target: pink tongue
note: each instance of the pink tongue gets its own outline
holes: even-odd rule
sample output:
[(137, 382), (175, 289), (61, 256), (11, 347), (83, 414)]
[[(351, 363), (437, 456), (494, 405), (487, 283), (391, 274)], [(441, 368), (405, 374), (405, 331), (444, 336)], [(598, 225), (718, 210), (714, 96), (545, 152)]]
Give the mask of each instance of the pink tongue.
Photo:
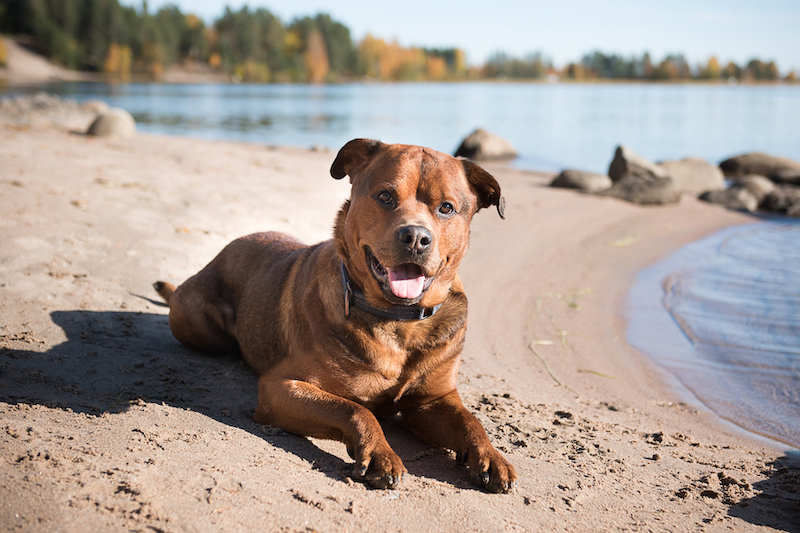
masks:
[(394, 295), (401, 298), (412, 299), (419, 297), (422, 293), (424, 289), (425, 277), (422, 273), (419, 266), (411, 263), (407, 263), (388, 269), (390, 287)]

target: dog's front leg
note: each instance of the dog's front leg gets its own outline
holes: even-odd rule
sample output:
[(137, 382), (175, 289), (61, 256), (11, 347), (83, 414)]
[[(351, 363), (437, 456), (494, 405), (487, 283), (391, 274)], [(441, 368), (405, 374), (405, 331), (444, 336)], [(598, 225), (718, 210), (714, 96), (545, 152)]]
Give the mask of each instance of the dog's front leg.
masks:
[(359, 404), (327, 392), (307, 382), (288, 379), (275, 379), (265, 375), (259, 379), (258, 405), (253, 418), (254, 422), (276, 426), (291, 433), (319, 438), (337, 440), (344, 442), (350, 455), (355, 461), (354, 476), (377, 488), (395, 488), (406, 471), (401, 460), (388, 444), (379, 423), (371, 411)]
[(464, 408), (456, 389), (444, 396), (429, 402), (415, 403), (402, 407), (401, 412), (404, 423), (410, 430), (422, 439), (434, 445), (453, 450), (458, 461), (468, 466), (473, 482), (493, 492), (510, 492), (517, 477), (513, 466), (492, 446), (484, 429), (478, 420)]

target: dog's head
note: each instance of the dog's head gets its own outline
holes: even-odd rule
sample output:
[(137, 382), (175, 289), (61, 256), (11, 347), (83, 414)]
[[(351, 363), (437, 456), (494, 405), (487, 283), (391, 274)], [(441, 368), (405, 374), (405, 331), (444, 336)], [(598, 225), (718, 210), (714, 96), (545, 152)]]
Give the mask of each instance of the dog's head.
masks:
[(354, 280), (360, 285), (373, 305), (418, 305), (432, 307), (444, 301), (457, 274), (457, 269), (468, 245), (470, 221), (478, 210), (495, 205), (500, 216), (504, 217), (504, 203), (498, 183), (490, 174), (469, 160), (457, 158), (423, 147), (407, 145), (388, 145), (374, 140), (354, 139), (342, 147), (331, 167), (331, 175), (338, 180), (348, 175), (352, 184), (350, 200), (343, 206), (336, 223), (335, 238), (339, 253)]

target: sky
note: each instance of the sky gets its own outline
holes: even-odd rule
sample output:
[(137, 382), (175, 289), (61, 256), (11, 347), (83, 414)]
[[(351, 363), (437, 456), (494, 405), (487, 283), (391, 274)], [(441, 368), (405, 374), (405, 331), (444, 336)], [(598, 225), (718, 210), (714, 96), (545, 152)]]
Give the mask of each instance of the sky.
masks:
[[(775, 61), (783, 75), (790, 70), (800, 71), (800, 0), (673, 0), (669, 1), (633, 0), (461, 0), (457, 2), (438, 0), (403, 0), (382, 3), (351, 0), (147, 0), (150, 12), (166, 4), (177, 4), (183, 12), (197, 14), (208, 23), (221, 16), (226, 5), (237, 11), (242, 6), (267, 8), (287, 23), (296, 17), (326, 13), (349, 28), (356, 42), (368, 33), (387, 40), (397, 40), (402, 46), (439, 47), (457, 47), (466, 51), (469, 64), (479, 65), (495, 52), (501, 51), (519, 57), (540, 51), (558, 67), (577, 61), (593, 50), (639, 57), (646, 51), (658, 62), (670, 53), (683, 53), (691, 65), (704, 63), (713, 55), (723, 64), (731, 60), (743, 65), (752, 58)], [(139, 0), (122, 0), (127, 5), (142, 6)]]

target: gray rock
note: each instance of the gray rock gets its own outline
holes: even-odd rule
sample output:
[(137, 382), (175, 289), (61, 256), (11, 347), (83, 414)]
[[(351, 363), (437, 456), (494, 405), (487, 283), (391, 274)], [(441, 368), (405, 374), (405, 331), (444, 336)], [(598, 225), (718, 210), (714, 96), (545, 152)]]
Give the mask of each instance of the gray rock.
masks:
[(776, 175), (785, 171), (800, 171), (800, 162), (795, 161), (762, 153), (749, 153), (723, 160), (719, 165), (726, 177), (735, 177), (750, 174), (756, 174), (769, 177)]
[(772, 181), (776, 183), (783, 184), (800, 185), (800, 170), (788, 169), (783, 169), (769, 176)]
[(777, 187), (765, 197), (761, 204), (762, 208), (773, 212), (784, 213), (790, 216), (800, 217), (800, 187), (796, 187), (787, 185)]
[(476, 161), (497, 160), (507, 160), (515, 158), (518, 154), (510, 142), (496, 135), (479, 128), (464, 139), (454, 155), (457, 157), (465, 157)]
[(736, 184), (725, 190), (720, 190), (708, 191), (700, 195), (698, 199), (711, 203), (721, 205), (729, 209), (753, 212), (757, 210), (759, 205), (759, 201), (748, 189), (741, 185)]
[(688, 158), (677, 161), (673, 160), (661, 162), (659, 166), (664, 170), (665, 174), (671, 177), (675, 183), (676, 188), (681, 192), (698, 193), (713, 190), (721, 190), (725, 189), (725, 182), (723, 174), (720, 168), (704, 160), (695, 158)]
[(660, 205), (680, 202), (681, 193), (676, 188), (672, 179), (668, 177), (657, 177), (645, 178), (635, 175), (628, 175), (617, 181), (610, 189), (599, 194), (618, 198), (642, 205)]
[(614, 184), (608, 176), (572, 169), (568, 169), (561, 172), (550, 184), (553, 187), (558, 187), (576, 189), (589, 193), (596, 193), (610, 188)]
[(641, 156), (626, 146), (618, 146), (615, 152), (615, 155), (609, 167), (608, 174), (611, 179), (615, 183), (625, 177), (631, 175), (647, 179), (660, 178), (668, 177), (666, 171), (655, 163)]
[(135, 136), (136, 126), (134, 119), (126, 110), (119, 108), (111, 108), (109, 111), (99, 116), (89, 127), (87, 131), (87, 135), (120, 138), (131, 138)]
[(737, 184), (750, 192), (757, 200), (760, 204), (766, 195), (775, 190), (776, 186), (771, 180), (763, 176), (757, 175), (747, 175), (741, 178), (737, 178), (736, 183)]

